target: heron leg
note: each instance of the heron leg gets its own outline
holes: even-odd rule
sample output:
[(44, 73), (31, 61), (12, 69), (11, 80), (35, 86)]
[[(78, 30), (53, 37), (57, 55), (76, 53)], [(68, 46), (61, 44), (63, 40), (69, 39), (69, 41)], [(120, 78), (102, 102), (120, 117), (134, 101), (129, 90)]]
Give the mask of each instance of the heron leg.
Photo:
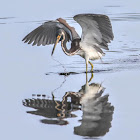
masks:
[(91, 82), (91, 80), (92, 80), (94, 76), (92, 72), (91, 75), (91, 77), (89, 81), (87, 82)]
[(88, 61), (91, 66), (91, 72), (93, 72), (93, 67), (94, 67), (92, 63), (89, 61)]
[(86, 83), (88, 83), (88, 77), (86, 72)]
[(87, 75), (88, 67), (88, 63), (86, 63), (86, 73)]

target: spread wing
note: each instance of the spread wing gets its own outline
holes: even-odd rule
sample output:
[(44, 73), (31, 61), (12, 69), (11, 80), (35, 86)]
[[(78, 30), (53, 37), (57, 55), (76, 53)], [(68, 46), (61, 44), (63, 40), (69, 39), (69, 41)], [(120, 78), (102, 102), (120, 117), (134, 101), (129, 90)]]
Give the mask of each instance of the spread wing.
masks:
[(40, 46), (42, 44), (43, 46), (51, 44), (54, 44), (56, 42), (57, 38), (57, 34), (56, 34), (59, 29), (64, 29), (66, 32), (68, 37), (67, 38), (67, 42), (70, 38), (69, 35), (71, 34), (70, 30), (62, 24), (60, 22), (56, 21), (50, 21), (46, 22), (31, 32), (26, 36), (24, 38), (22, 41), (24, 41), (24, 42), (29, 44), (34, 43), (31, 45), (35, 45)]
[(79, 14), (74, 16), (74, 20), (78, 22), (82, 28), (82, 33), (81, 42), (87, 43), (92, 46), (97, 46), (95, 47), (102, 48), (108, 50), (108, 42), (109, 44), (112, 39), (113, 41), (114, 36), (112, 30), (111, 21), (110, 23), (109, 17), (105, 15), (93, 14)]

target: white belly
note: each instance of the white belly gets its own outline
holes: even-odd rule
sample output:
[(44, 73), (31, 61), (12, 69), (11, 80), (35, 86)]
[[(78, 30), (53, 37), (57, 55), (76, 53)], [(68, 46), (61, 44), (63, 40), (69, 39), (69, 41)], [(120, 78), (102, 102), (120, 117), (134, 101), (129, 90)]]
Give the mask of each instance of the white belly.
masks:
[(77, 55), (79, 55), (84, 58), (86, 59), (87, 56), (90, 60), (92, 60), (100, 59), (104, 54), (102, 54), (95, 49), (94, 47), (90, 46), (89, 46), (86, 44), (81, 43), (80, 46), (81, 48), (82, 49), (77, 52)]

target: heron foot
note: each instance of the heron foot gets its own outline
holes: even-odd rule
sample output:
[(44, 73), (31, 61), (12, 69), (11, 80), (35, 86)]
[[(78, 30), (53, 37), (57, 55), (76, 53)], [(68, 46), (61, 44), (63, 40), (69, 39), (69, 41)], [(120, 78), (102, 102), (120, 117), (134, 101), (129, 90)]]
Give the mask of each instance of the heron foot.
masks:
[(91, 72), (93, 72), (94, 65), (89, 61), (88, 61), (91, 66)]

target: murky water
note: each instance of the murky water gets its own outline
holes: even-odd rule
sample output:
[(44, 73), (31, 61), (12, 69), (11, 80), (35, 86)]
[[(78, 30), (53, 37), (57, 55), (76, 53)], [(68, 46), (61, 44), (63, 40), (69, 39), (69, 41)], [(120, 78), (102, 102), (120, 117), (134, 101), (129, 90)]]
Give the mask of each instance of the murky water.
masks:
[[(42, 0), (37, 2), (24, 0), (19, 2), (15, 0), (10, 2), (6, 1), (2, 2), (2, 6), (0, 9), (0, 53), (0, 108), (1, 111), (0, 120), (1, 139), (7, 140), (11, 139), (16, 140), (34, 139), (35, 140), (39, 139), (43, 140), (48, 139), (74, 139), (78, 140), (83, 139), (123, 140), (126, 139), (130, 140), (139, 138), (140, 121), (139, 123), (140, 113), (139, 108), (140, 104), (139, 100), (140, 66), (140, 10), (139, 8), (140, 2), (127, 0), (121, 1), (100, 1), (96, 2), (91, 0), (83, 1), (70, 1), (69, 4), (65, 1), (48, 1)], [(21, 41), (25, 35), (38, 26), (43, 22), (61, 17), (66, 19), (71, 26), (74, 26), (79, 34), (81, 33), (81, 28), (76, 22), (72, 20), (72, 16), (81, 13), (96, 13), (107, 14), (111, 20), (115, 37), (113, 41), (109, 46), (110, 50), (105, 52), (106, 54), (102, 60), (94, 61), (94, 74), (92, 79), (92, 73), (85, 74), (85, 60), (78, 56), (69, 57), (65, 55), (61, 49), (60, 45), (57, 47), (53, 57), (51, 57), (52, 46), (40, 47), (35, 47), (25, 44)]]

